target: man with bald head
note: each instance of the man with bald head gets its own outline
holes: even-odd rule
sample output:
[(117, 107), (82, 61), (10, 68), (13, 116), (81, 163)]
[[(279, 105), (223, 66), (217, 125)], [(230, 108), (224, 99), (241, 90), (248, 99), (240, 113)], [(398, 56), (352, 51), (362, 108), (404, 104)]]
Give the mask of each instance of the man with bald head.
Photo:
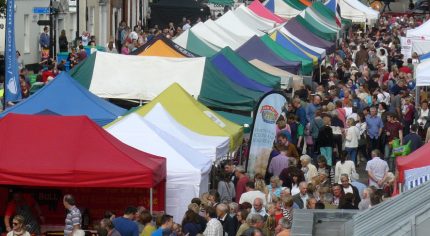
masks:
[(264, 219), (267, 219), (268, 216), (265, 208), (264, 205), (263, 199), (259, 198), (255, 198), (253, 203), (253, 207), (251, 211), (251, 213), (257, 214), (261, 215)]

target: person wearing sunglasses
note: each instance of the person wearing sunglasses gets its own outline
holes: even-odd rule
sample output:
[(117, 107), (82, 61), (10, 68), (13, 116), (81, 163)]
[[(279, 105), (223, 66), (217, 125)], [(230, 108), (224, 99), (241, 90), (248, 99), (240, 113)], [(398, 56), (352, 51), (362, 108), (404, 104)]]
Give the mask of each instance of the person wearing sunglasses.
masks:
[(9, 236), (30, 236), (30, 234), (26, 229), (25, 225), (24, 224), (24, 217), (20, 215), (15, 215), (12, 222), (13, 227), (11, 231), (6, 235)]

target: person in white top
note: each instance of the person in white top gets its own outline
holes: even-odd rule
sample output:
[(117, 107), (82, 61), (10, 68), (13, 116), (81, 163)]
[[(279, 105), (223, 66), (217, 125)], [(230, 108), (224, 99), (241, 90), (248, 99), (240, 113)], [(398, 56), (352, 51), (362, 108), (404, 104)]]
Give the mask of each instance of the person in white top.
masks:
[(360, 138), (360, 130), (355, 126), (355, 122), (354, 119), (350, 118), (346, 122), (348, 127), (346, 131), (345, 144), (345, 150), (348, 154), (348, 155), (354, 163), (354, 164), (358, 163), (356, 161), (358, 145), (358, 142)]
[(12, 221), (13, 225), (13, 227), (11, 231), (7, 233), (7, 236), (30, 236), (30, 234), (26, 229), (25, 220), (23, 216), (19, 215), (15, 215)]
[(421, 106), (418, 110), (417, 118), (418, 116), (417, 122), (421, 129), (427, 130), (426, 129), (428, 120), (430, 119), (430, 115), (429, 110), (428, 103), (427, 101), (423, 101), (421, 102)]
[(359, 144), (357, 154), (357, 164), (358, 166), (360, 162), (360, 158), (358, 158), (358, 154), (360, 153), (362, 154), (362, 158), (364, 158), (367, 156), (366, 145), (367, 147), (366, 136), (367, 124), (365, 120), (365, 117), (363, 113), (359, 113), (358, 116), (358, 120), (355, 126), (359, 129), (360, 135)]
[(307, 155), (302, 155), (300, 158), (300, 159), (302, 166), (302, 170), (304, 174), (305, 180), (306, 182), (311, 183), (313, 179), (313, 178), (318, 176), (318, 172), (316, 167), (311, 163), (311, 157)]
[(343, 155), (340, 156), (340, 160), (336, 163), (335, 170), (335, 178), (334, 182), (340, 184), (341, 184), (341, 182), (340, 178), (341, 174), (345, 174), (348, 175), (350, 181), (352, 175), (356, 175), (355, 163), (350, 160), (346, 160), (346, 156), (348, 155), (345, 150), (343, 154)]
[(215, 209), (212, 207), (207, 207), (206, 210), (206, 217), (205, 217), (208, 222), (206, 226), (206, 228), (203, 233), (204, 236), (223, 236), (223, 227), (221, 223), (217, 218), (217, 214)]
[(256, 190), (255, 189), (255, 183), (251, 181), (247, 183), (245, 188), (246, 190), (246, 192), (241, 195), (239, 202), (239, 204), (241, 204), (245, 202), (247, 202), (251, 204), (253, 204), (255, 199), (258, 198), (263, 199), (263, 204), (266, 205), (266, 196), (263, 192)]
[(379, 159), (381, 154), (379, 150), (376, 149), (371, 152), (372, 158), (373, 159), (367, 162), (366, 169), (364, 169), (368, 172), (369, 182), (369, 186), (374, 186), (380, 189), (382, 188), (389, 169), (387, 162), (385, 160)]

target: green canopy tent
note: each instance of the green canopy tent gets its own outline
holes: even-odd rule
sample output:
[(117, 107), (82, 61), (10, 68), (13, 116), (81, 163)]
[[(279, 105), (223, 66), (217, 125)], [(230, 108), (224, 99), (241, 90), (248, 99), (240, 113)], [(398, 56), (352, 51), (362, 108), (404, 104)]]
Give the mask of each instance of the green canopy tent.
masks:
[(282, 0), (290, 6), (300, 11), (302, 11), (306, 9), (308, 7), (299, 1), (297, 0)]
[(265, 35), (261, 37), (260, 36), (261, 41), (275, 53), (280, 57), (286, 60), (291, 61), (298, 61), (302, 62), (302, 66), (301, 71), (302, 69), (302, 74), (307, 75), (308, 75), (312, 74), (313, 70), (313, 62), (312, 58), (307, 58), (301, 57), (289, 51), (271, 39), (269, 35)]
[(201, 39), (198, 38), (193, 32), (189, 31), (188, 32), (188, 38), (187, 42), (186, 49), (190, 50), (190, 51), (199, 55), (209, 57), (217, 53), (217, 51), (206, 42)]
[(204, 104), (209, 107), (221, 109), (237, 110), (242, 111), (253, 111), (263, 93), (247, 89), (240, 86), (236, 84), (231, 81), (215, 68), (211, 63), (207, 62), (205, 66), (204, 76), (200, 93), (198, 100)]
[(312, 17), (308, 17), (304, 18), (299, 15), (295, 17), (299, 23), (308, 29), (313, 33), (319, 37), (326, 40), (331, 41), (335, 41), (337, 37), (337, 32), (323, 25)]
[(216, 5), (226, 6), (230, 6), (234, 5), (234, 1), (232, 0), (208, 0), (208, 4), (209, 3)]
[[(333, 26), (336, 26), (335, 17), (335, 16), (334, 12), (321, 2), (314, 2), (310, 8), (321, 17), (323, 18), (323, 20)], [(347, 19), (341, 18), (341, 21), (342, 25), (351, 25), (352, 23), (352, 21)]]
[(249, 116), (245, 116), (237, 114), (224, 111), (215, 111), (215, 112), (223, 117), (228, 120), (243, 127), (244, 134), (245, 133), (250, 133), (250, 129), (252, 125), (253, 121), (253, 118)]

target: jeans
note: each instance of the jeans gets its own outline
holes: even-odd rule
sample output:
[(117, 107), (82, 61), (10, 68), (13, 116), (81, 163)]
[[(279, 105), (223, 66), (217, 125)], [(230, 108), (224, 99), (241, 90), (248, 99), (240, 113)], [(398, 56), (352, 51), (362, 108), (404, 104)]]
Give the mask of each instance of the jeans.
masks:
[(376, 149), (379, 149), (379, 137), (371, 138), (370, 136), (369, 139), (368, 154), (367, 159), (368, 161), (371, 160), (371, 152)]
[(348, 155), (350, 158), (354, 163), (355, 164), (357, 164), (357, 152), (358, 154), (357, 149), (359, 148), (355, 148), (345, 147), (345, 151), (349, 154)]
[(394, 173), (395, 173), (395, 157), (391, 157), (392, 149), (390, 145), (386, 143), (384, 152), (385, 160), (387, 161), (389, 168), (390, 171)]
[(333, 148), (331, 147), (320, 147), (320, 151), (321, 155), (322, 155), (326, 158), (327, 162), (327, 165), (333, 166), (332, 160), (332, 156)]

